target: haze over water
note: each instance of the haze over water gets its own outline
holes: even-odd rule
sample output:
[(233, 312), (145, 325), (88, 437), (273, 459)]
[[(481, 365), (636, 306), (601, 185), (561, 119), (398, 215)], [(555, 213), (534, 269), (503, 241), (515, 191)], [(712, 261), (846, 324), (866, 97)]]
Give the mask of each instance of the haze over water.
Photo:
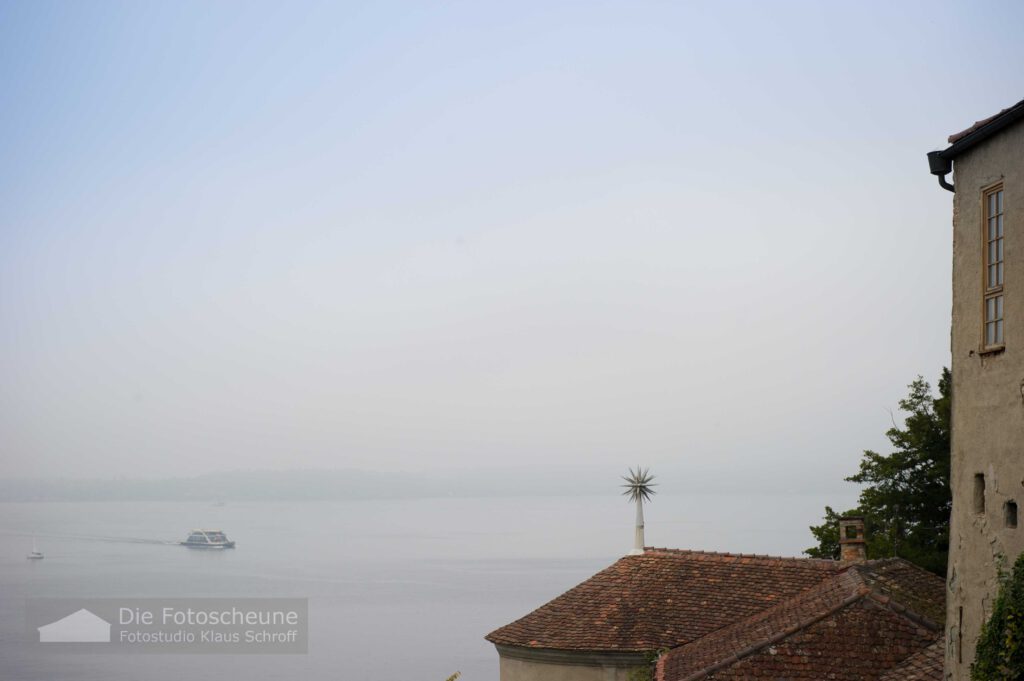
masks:
[[(0, 679), (17, 681), (332, 680), (496, 679), (497, 655), (481, 637), (567, 589), (631, 548), (633, 512), (613, 487), (628, 465), (650, 466), (662, 485), (646, 514), (649, 545), (797, 555), (826, 504), (846, 511), (856, 494), (846, 483), (864, 449), (887, 451), (891, 413), (917, 374), (934, 381), (949, 362), (950, 198), (928, 173), (924, 155), (952, 133), (1022, 97), (1024, 2), (903, 2), (401, 2), (0, 2), (0, 482), (0, 633)], [(45, 655), (21, 644), (26, 597), (308, 596), (311, 614), (309, 655), (289, 657)], [(278, 492), (295, 482), (292, 471), (364, 471), (401, 476), (401, 499), (316, 502), (141, 502), (164, 480), (243, 470), (274, 476)], [(168, 544), (197, 526), (220, 526), (239, 546), (207, 554)], [(87, 486), (93, 503), (12, 503), (93, 476), (113, 483)], [(399, 486), (373, 474), (341, 493), (326, 479), (302, 498)], [(33, 535), (46, 559), (27, 561)], [(450, 489), (478, 498), (434, 498)]]
[[(458, 669), (466, 681), (495, 680), (498, 676), (498, 656), (483, 635), (523, 615), (614, 561), (631, 547), (633, 511), (622, 497), (606, 496), (265, 503), (154, 503), (0, 503), (0, 655), (5, 681), (93, 680), (98, 681), (220, 681), (224, 679), (342, 681), (361, 679), (441, 681)], [(310, 600), (309, 654), (286, 656), (43, 654), (25, 644), (24, 602), (27, 597), (305, 597)], [(805, 526), (819, 519), (823, 504), (836, 502), (836, 495), (739, 496), (661, 494), (648, 506), (647, 537), (650, 545), (795, 555), (812, 543)], [(163, 541), (182, 540), (193, 525), (223, 528), (239, 545), (234, 551), (200, 551), (172, 545), (97, 540), (102, 537)], [(25, 560), (34, 535), (46, 557), (41, 561)]]

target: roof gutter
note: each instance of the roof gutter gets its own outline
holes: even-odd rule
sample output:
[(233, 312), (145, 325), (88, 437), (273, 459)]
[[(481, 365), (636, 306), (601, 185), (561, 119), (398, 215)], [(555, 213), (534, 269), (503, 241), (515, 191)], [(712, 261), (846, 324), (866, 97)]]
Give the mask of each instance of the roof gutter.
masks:
[(1010, 126), (1024, 119), (1024, 100), (997, 115), (987, 122), (978, 126), (943, 150), (927, 153), (931, 175), (937, 175), (940, 186), (949, 191), (955, 192), (954, 185), (948, 182), (944, 177), (952, 171), (953, 160), (958, 156)]
[(952, 159), (943, 157), (943, 151), (932, 151), (927, 154), (931, 174), (936, 175), (940, 186), (950, 192), (955, 192), (954, 185), (948, 182), (945, 176), (952, 171)]

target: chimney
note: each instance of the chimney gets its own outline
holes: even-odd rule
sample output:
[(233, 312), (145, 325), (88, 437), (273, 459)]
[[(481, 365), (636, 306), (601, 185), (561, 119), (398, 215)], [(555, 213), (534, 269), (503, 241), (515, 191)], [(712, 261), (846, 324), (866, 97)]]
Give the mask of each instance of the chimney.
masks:
[(851, 563), (863, 563), (867, 560), (864, 517), (844, 517), (839, 520), (840, 561)]

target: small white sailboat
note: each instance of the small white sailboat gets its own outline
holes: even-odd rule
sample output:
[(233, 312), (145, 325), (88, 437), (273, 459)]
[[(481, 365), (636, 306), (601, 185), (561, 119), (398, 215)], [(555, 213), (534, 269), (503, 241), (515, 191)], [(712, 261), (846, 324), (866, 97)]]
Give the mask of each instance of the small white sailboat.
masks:
[(33, 560), (39, 560), (44, 558), (43, 554), (39, 551), (35, 540), (33, 540), (33, 548), (31, 552), (27, 556), (28, 559)]

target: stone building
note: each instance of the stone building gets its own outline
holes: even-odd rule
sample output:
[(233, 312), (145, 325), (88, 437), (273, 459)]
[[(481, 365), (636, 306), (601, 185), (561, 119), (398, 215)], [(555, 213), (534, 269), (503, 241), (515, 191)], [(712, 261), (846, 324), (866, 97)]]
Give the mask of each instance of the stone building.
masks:
[[(953, 192), (952, 416), (951, 484), (953, 495), (948, 586), (946, 670), (949, 679), (967, 681), (982, 623), (987, 619), (996, 591), (999, 565), (1008, 567), (1024, 549), (1024, 528), (1019, 528), (1019, 506), (1024, 497), (1024, 247), (1024, 112), (1024, 101), (949, 137), (950, 147), (928, 154), (931, 168), (943, 187)], [(950, 185), (945, 176), (952, 171), (955, 180)]]
[(843, 536), (845, 561), (776, 557), (648, 548), (638, 555), (629, 555), (531, 613), (487, 635), (499, 652), (501, 681), (629, 681), (635, 671), (656, 661), (657, 681), (694, 681), (698, 679), (769, 679), (822, 678), (883, 681), (912, 678), (936, 681), (941, 678), (942, 620), (945, 611), (943, 580), (901, 559), (865, 560), (862, 521), (849, 518)]

